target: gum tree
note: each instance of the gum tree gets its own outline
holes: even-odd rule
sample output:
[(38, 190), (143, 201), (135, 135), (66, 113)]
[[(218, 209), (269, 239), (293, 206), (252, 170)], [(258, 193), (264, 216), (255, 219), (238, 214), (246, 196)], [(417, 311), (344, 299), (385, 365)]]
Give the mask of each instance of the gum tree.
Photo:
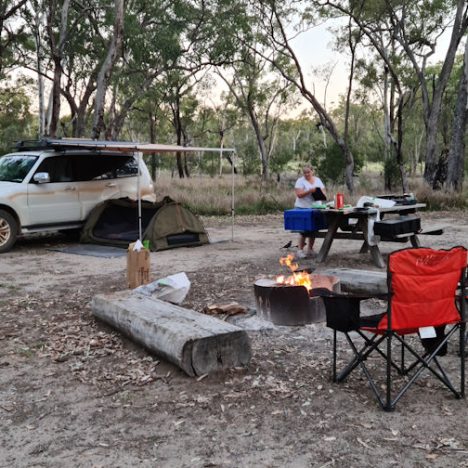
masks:
[[(388, 61), (386, 50), (377, 46), (376, 36), (383, 30), (399, 45), (404, 55), (403, 59), (412, 68), (419, 85), (424, 110), (423, 114), (425, 126), (425, 161), (424, 178), (428, 185), (435, 187), (439, 153), (437, 138), (443, 97), (453, 66), (457, 49), (462, 38), (466, 35), (468, 24), (468, 5), (465, 0), (442, 1), (438, 0), (407, 0), (403, 1), (379, 0), (368, 2), (364, 0), (344, 1), (333, 1), (317, 2), (321, 7), (334, 10), (340, 14), (350, 16), (356, 24), (369, 39), (384, 62)], [(429, 59), (435, 52), (439, 38), (446, 31), (450, 32), (449, 45), (438, 76), (428, 77), (426, 70)]]
[[(317, 97), (314, 91), (308, 86), (302, 65), (292, 45), (292, 41), (297, 35), (316, 24), (318, 20), (313, 2), (298, 2), (291, 0), (286, 2), (277, 0), (262, 0), (254, 2), (255, 15), (261, 23), (263, 32), (262, 39), (267, 46), (272, 50), (272, 54), (266, 55), (258, 48), (253, 47), (256, 53), (268, 60), (281, 74), (311, 105), (319, 119), (320, 123), (330, 135), (342, 154), (345, 162), (345, 182), (350, 194), (354, 192), (353, 174), (354, 170), (354, 159), (349, 144), (349, 135), (339, 130), (334, 119)], [(354, 47), (356, 38), (350, 38)]]

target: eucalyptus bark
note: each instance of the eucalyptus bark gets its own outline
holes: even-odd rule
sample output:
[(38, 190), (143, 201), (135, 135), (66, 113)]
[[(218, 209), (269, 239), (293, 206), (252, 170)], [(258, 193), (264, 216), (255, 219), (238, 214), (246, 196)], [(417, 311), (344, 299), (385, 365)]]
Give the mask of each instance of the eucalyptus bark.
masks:
[[(458, 46), (461, 40), (465, 35), (467, 30), (468, 22), (466, 0), (458, 0), (456, 14), (453, 25), (451, 38), (445, 59), (443, 63), (441, 72), (434, 88), (432, 102), (426, 104), (427, 111), (426, 130), (426, 152), (424, 176), (425, 181), (432, 187), (434, 186), (438, 165), (438, 150), (437, 137), (443, 96), (452, 70)], [(425, 95), (427, 101), (427, 93), (423, 93), (423, 99)], [(414, 55), (412, 55), (414, 64)], [(424, 88), (426, 88), (424, 80)]]
[(345, 108), (344, 137), (343, 135), (344, 143), (345, 171), (345, 178), (347, 186), (350, 180), (353, 184), (354, 161), (353, 156), (350, 150), (349, 141), (349, 120), (351, 99), (352, 85), (354, 77), (355, 63), (356, 56), (355, 54), (357, 45), (359, 38), (353, 41), (351, 25), (351, 19), (348, 25), (348, 45), (351, 52), (351, 59), (350, 70), (348, 80), (348, 85), (346, 97)]
[[(177, 93), (174, 101), (171, 105), (173, 116), (173, 123), (176, 134), (176, 139), (177, 145), (181, 146), (183, 137), (182, 124), (180, 112), (180, 100), (179, 93)], [(176, 160), (177, 170), (180, 178), (184, 178), (185, 176), (183, 161), (181, 152), (176, 152)]]
[(37, 81), (38, 83), (38, 125), (38, 136), (41, 137), (45, 135), (45, 103), (44, 82), (42, 60), (43, 62), (43, 49), (41, 37), (41, 27), (44, 15), (44, 12), (39, 13), (38, 11), (34, 11), (34, 20), (33, 29), (36, 52)]
[(63, 71), (62, 66), (63, 54), (65, 43), (67, 37), (68, 21), (68, 16), (70, 4), (70, 0), (64, 0), (62, 5), (59, 38), (56, 44), (53, 28), (55, 18), (54, 17), (54, 8), (50, 8), (47, 25), (49, 40), (52, 55), (52, 59), (54, 66), (54, 72), (52, 90), (52, 107), (47, 131), (48, 135), (55, 137), (57, 133), (58, 123), (60, 118), (61, 100), (61, 91), (62, 87), (61, 83)]
[[(150, 138), (150, 143), (156, 143), (156, 114), (149, 110), (148, 115), (149, 132)], [(157, 153), (151, 153), (150, 166), (152, 179), (156, 181), (157, 169)]]
[(266, 182), (269, 178), (269, 168), (268, 153), (266, 147), (264, 138), (261, 131), (257, 116), (253, 108), (249, 107), (247, 111), (253, 129), (255, 134), (260, 154), (261, 163), (262, 171), (262, 180)]
[(400, 95), (399, 101), (398, 103), (396, 121), (397, 119), (397, 131), (396, 154), (396, 161), (399, 169), (403, 193), (407, 193), (409, 189), (407, 177), (406, 170), (404, 166), (404, 161), (402, 148), (403, 144), (403, 121), (404, 123), (403, 114), (403, 109), (405, 105), (404, 101), (405, 97), (404, 95)]
[(125, 0), (115, 0), (114, 8), (115, 10), (115, 17), (113, 33), (107, 54), (103, 62), (97, 78), (94, 119), (93, 123), (92, 138), (98, 139), (104, 127), (104, 117), (105, 99), (108, 86), (113, 68), (118, 58), (123, 40), (124, 1)]
[(463, 187), (465, 150), (465, 139), (468, 117), (468, 39), (465, 46), (463, 69), (460, 78), (454, 117), (453, 122), (452, 135), (447, 165), (447, 174), (446, 187), (450, 190), (461, 192)]

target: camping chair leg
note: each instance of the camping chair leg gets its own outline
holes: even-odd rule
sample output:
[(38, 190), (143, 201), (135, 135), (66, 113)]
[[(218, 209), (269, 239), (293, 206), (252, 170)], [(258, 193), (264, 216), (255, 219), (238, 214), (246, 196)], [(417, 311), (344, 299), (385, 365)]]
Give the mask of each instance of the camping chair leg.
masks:
[[(359, 330), (357, 330), (357, 333), (362, 337), (365, 342), (367, 346), (372, 346), (375, 338), (370, 339), (363, 333)], [(403, 374), (402, 368), (392, 361), (392, 365), (399, 374)], [(375, 346), (375, 350), (386, 360), (387, 358), (386, 354), (381, 350), (380, 350), (378, 346)], [(382, 341), (384, 340), (380, 340), (379, 343)]]
[(391, 400), (391, 380), (392, 358), (392, 340), (393, 332), (387, 332), (387, 370), (386, 393), (386, 403), (384, 407), (384, 411), (394, 411), (394, 406)]
[[(353, 367), (348, 373), (358, 365), (360, 366), (364, 373), (368, 381), (370, 386), (378, 401), (381, 407), (385, 410), (385, 406), (378, 389), (364, 362), (365, 359), (369, 353), (368, 351), (362, 355), (362, 350), (358, 351), (355, 345), (350, 337), (348, 333), (344, 333), (347, 339), (350, 346), (355, 354), (355, 359), (356, 363)], [(379, 341), (373, 344), (374, 348), (378, 345)], [(383, 334), (382, 340), (385, 336)]]
[(337, 332), (334, 328), (333, 333), (333, 370), (332, 381), (335, 382), (337, 381), (337, 374), (336, 370), (337, 360)]
[(451, 383), (449, 378), (444, 370), (441, 366), (436, 356), (435, 356), (433, 360), (441, 373), (443, 377), (445, 385), (454, 393), (457, 398), (461, 398), (461, 396), (459, 392), (457, 392)]
[[(401, 370), (401, 375), (404, 375), (405, 373), (405, 348), (403, 343), (401, 343), (401, 364), (400, 362)], [(403, 334), (402, 338), (404, 343), (405, 338)]]
[[(441, 374), (437, 372), (430, 364), (433, 360), (440, 370), (440, 366), (436, 358), (437, 354), (450, 337), (456, 330), (456, 325), (450, 331), (443, 340), (431, 354), (425, 355), (428, 358), (419, 356), (408, 344), (405, 344), (408, 350), (417, 360), (421, 365), (406, 384), (402, 387), (397, 396), (393, 399), (392, 405), (395, 406), (396, 404), (409, 388), (417, 379), (425, 369), (429, 370), (431, 373), (447, 386), (447, 388), (453, 392), (456, 398), (461, 398), (461, 392), (456, 391), (444, 372)], [(401, 343), (402, 341), (400, 336), (395, 335)]]
[(340, 382), (344, 380), (358, 365), (366, 359), (371, 352), (375, 349), (380, 352), (378, 345), (384, 340), (384, 334), (376, 341), (377, 335), (374, 335), (371, 339), (365, 338), (365, 344), (363, 348), (359, 351), (358, 351), (348, 333), (344, 333), (348, 341), (354, 352), (355, 356), (353, 360), (342, 370), (339, 373), (336, 378), (336, 382)]
[(461, 375), (460, 392), (461, 398), (465, 398), (465, 364), (466, 350), (466, 346), (468, 339), (468, 334), (465, 335), (466, 331), (466, 323), (462, 322), (460, 326), (460, 355), (461, 361), (460, 366)]

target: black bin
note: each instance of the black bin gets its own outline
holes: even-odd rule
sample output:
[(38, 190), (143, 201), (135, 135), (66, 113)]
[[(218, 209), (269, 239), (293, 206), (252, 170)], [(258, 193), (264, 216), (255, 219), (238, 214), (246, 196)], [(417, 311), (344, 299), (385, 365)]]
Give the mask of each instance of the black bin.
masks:
[(374, 234), (384, 237), (394, 237), (400, 235), (418, 233), (421, 229), (421, 221), (419, 217), (415, 216), (399, 216), (401, 217), (382, 220), (374, 223)]

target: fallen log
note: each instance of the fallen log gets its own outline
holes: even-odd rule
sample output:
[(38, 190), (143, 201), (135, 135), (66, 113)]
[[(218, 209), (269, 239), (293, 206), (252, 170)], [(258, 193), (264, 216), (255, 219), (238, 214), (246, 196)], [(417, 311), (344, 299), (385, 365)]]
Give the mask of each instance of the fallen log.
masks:
[(363, 270), (343, 268), (330, 268), (319, 272), (326, 275), (332, 275), (339, 278), (342, 292), (345, 292), (357, 294), (362, 294), (379, 295), (388, 293), (387, 280), (387, 274), (384, 272), (367, 270)]
[(247, 365), (251, 357), (250, 341), (246, 331), (236, 326), (207, 315), (153, 298), (134, 294), (123, 291), (115, 294), (95, 296), (92, 301), (92, 309), (95, 316), (111, 325), (151, 351), (181, 368), (190, 376), (202, 375), (228, 368)]

